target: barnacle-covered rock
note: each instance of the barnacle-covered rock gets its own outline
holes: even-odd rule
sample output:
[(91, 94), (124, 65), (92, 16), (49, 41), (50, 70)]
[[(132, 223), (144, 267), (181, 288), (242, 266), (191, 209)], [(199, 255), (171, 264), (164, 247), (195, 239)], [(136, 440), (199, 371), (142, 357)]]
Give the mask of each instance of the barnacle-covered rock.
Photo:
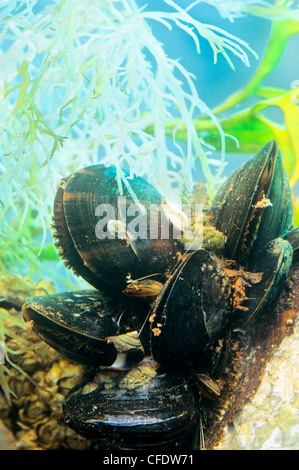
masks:
[(237, 329), (231, 333), (230, 342), (230, 360), (223, 376), (224, 380), (219, 401), (202, 405), (205, 409), (204, 433), (206, 449), (241, 450), (298, 449), (298, 421), (297, 417), (298, 399), (298, 379), (299, 375), (298, 360), (298, 338), (299, 330), (298, 326), (299, 296), (299, 266), (296, 262), (291, 270), (287, 281), (275, 303), (268, 307), (259, 319), (258, 326), (248, 330)]
[[(0, 419), (7, 429), (11, 431), (16, 440), (14, 445), (15, 449), (33, 450), (54, 449), (86, 449), (91, 447), (91, 442), (87, 440), (65, 425), (62, 415), (62, 403), (71, 388), (82, 381), (85, 370), (84, 366), (67, 360), (41, 340), (32, 331), (20, 327), (5, 320), (4, 330), (6, 334), (6, 342), (9, 347), (7, 352), (10, 362), (4, 365), (8, 372), (6, 379), (10, 391), (7, 397), (0, 388)], [(10, 318), (16, 317), (20, 322), (20, 313), (14, 309), (9, 312)], [(23, 370), (22, 365), (31, 363), (27, 370)], [(30, 349), (26, 346), (30, 345)]]

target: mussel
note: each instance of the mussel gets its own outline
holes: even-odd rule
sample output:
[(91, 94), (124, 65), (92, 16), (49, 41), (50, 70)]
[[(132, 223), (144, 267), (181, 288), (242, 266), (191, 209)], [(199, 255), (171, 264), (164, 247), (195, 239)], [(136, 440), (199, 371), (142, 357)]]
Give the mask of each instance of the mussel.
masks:
[[(258, 154), (234, 172), (219, 190), (210, 207), (209, 218), (225, 238), (224, 255), (199, 248), (186, 252), (176, 237), (161, 238), (162, 225), (161, 218), (156, 218), (158, 236), (153, 238), (147, 212), (153, 206), (161, 204), (162, 196), (148, 183), (140, 177), (126, 178), (114, 168), (97, 165), (86, 168), (64, 179), (59, 186), (54, 205), (54, 235), (58, 249), (67, 266), (98, 290), (29, 298), (23, 308), (24, 319), (33, 323), (33, 330), (52, 346), (72, 359), (91, 366), (114, 367), (119, 354), (126, 356), (120, 374), (131, 367), (136, 371), (140, 360), (148, 353), (155, 362), (155, 373), (144, 383), (139, 383), (134, 374), (133, 388), (120, 386), (118, 381), (111, 389), (96, 381), (71, 392), (64, 405), (64, 415), (67, 423), (84, 436), (101, 441), (104, 448), (171, 448), (177, 446), (193, 448), (196, 444), (200, 410), (198, 396), (193, 387), (195, 377), (205, 377), (205, 383), (209, 383), (208, 376), (214, 373), (220, 343), (234, 327), (243, 327), (265, 315), (287, 278), (292, 262), (294, 250), (298, 253), (298, 229), (292, 228), (292, 204), (288, 182), (276, 142), (272, 141), (265, 145)], [(137, 281), (155, 274), (155, 290), (146, 283), (151, 305), (142, 299)], [(135, 329), (142, 346), (130, 346), (131, 334)], [(137, 220), (125, 210), (131, 203), (139, 213)], [(123, 335), (129, 340), (126, 346), (119, 346)], [(138, 298), (129, 299), (124, 293), (131, 295), (136, 290)], [(145, 227), (142, 237), (138, 236), (141, 226)], [(131, 289), (126, 289), (128, 282), (132, 282)]]
[(214, 198), (210, 208), (214, 218), (216, 228), (224, 233), (226, 237), (225, 250), (225, 257), (244, 263), (249, 259), (252, 253), (261, 249), (272, 240), (285, 234), (291, 229), (293, 218), (292, 201), (288, 179), (285, 172), (281, 156), (276, 141), (271, 141), (262, 148), (259, 153), (239, 168), (227, 179)]
[[(87, 438), (96, 439), (101, 439), (100, 444), (102, 449), (129, 449), (166, 450), (178, 448), (196, 449), (199, 413), (198, 396), (194, 384), (190, 378), (178, 377), (177, 375), (156, 373), (154, 364), (146, 366), (149, 370), (150, 378), (136, 387), (136, 378), (132, 383), (123, 379), (110, 388), (105, 388), (105, 382), (99, 383), (93, 382), (93, 387), (88, 384), (70, 394), (64, 403), (63, 408), (66, 423), (75, 430)], [(129, 374), (135, 373), (134, 368)]]
[(281, 238), (277, 238), (268, 243), (263, 249), (255, 252), (250, 261), (249, 268), (251, 273), (263, 273), (260, 282), (252, 284), (249, 290), (250, 294), (250, 298), (245, 299), (244, 304), (248, 309), (247, 314), (243, 320), (247, 323), (267, 309), (279, 293), (287, 278), (293, 261), (293, 250), (291, 245), (288, 241)]
[[(54, 203), (53, 224), (55, 243), (67, 267), (71, 268), (75, 274), (82, 277), (90, 284), (98, 289), (115, 294), (126, 288), (126, 280), (129, 275), (135, 279), (158, 272), (165, 281), (165, 275), (176, 263), (179, 250), (178, 241), (171, 237), (171, 229), (169, 238), (162, 238), (160, 234), (162, 228), (163, 220), (158, 213), (162, 197), (156, 189), (142, 178), (135, 176), (131, 178), (127, 174), (121, 177), (122, 193), (118, 185), (116, 168), (99, 165), (95, 165), (83, 169), (62, 180), (59, 186)], [(154, 239), (150, 229), (150, 211), (157, 224), (157, 235)]]
[(232, 319), (233, 292), (229, 276), (225, 272), (224, 262), (208, 251), (201, 249), (190, 254), (180, 265), (164, 286), (156, 302), (151, 316), (152, 340), (152, 350), (154, 358), (160, 363), (172, 368), (180, 366), (198, 369), (203, 360), (203, 353), (206, 347), (217, 340), (223, 335)]
[(26, 322), (31, 323), (33, 331), (52, 347), (72, 360), (91, 366), (112, 366), (118, 358), (119, 353), (125, 355), (122, 367), (126, 366), (131, 363), (139, 362), (144, 356), (143, 349), (140, 342), (134, 341), (135, 345), (123, 345), (122, 351), (114, 338), (124, 336), (136, 328), (140, 329), (147, 311), (141, 303), (118, 302), (99, 291), (95, 290), (85, 291), (67, 292), (45, 296), (35, 296), (27, 299), (23, 307), (23, 316)]
[(282, 238), (290, 243), (292, 247), (293, 251), (293, 257), (294, 259), (298, 259), (299, 255), (299, 227), (295, 227), (286, 233)]

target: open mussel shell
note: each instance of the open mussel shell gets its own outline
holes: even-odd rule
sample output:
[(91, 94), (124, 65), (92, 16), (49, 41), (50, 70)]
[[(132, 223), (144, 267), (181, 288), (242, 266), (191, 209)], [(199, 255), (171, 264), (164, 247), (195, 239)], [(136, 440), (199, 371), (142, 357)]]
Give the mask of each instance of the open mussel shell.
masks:
[(204, 366), (200, 363), (204, 358), (203, 352), (210, 345), (221, 337), (231, 320), (232, 304), (232, 294), (230, 281), (224, 270), (223, 260), (211, 253), (201, 249), (190, 254), (180, 265), (165, 285), (156, 301), (151, 317), (151, 344), (153, 356), (157, 362), (164, 366), (175, 368), (188, 366), (194, 369)]
[(159, 233), (161, 219), (157, 218), (156, 237), (151, 232), (150, 215), (155, 207), (158, 211), (163, 198), (158, 191), (141, 177), (120, 178), (123, 193), (120, 194), (116, 168), (102, 165), (95, 165), (83, 169), (62, 180), (57, 192), (54, 204), (53, 228), (57, 247), (67, 267), (72, 268), (76, 275), (80, 276), (96, 288), (112, 292), (119, 292), (126, 288), (126, 279), (128, 275), (133, 279), (156, 273), (163, 275), (177, 262), (178, 243), (169, 236), (163, 239)]
[(282, 159), (276, 141), (270, 141), (257, 154), (233, 173), (225, 182), (216, 195), (211, 205), (211, 211), (214, 217), (216, 229), (224, 233), (226, 237), (225, 254), (227, 258), (245, 262), (253, 252), (259, 250), (273, 239), (281, 236), (289, 230), (292, 224), (293, 214), (289, 183), (283, 165)]
[(116, 386), (104, 389), (100, 384), (93, 392), (85, 393), (85, 387), (70, 394), (63, 404), (63, 410), (65, 421), (70, 427), (83, 436), (90, 439), (96, 439), (102, 449), (121, 449), (166, 450), (178, 448), (194, 449), (196, 445), (199, 407), (197, 402), (198, 398), (192, 384), (186, 379), (174, 375), (158, 374), (147, 383), (132, 389), (120, 388)]
[[(247, 290), (247, 295), (248, 299), (244, 301), (243, 305), (249, 309), (243, 318), (243, 322), (247, 324), (255, 319), (258, 315), (267, 314), (269, 307), (278, 295), (287, 278), (292, 265), (293, 255), (293, 250), (291, 244), (287, 241), (280, 238), (273, 240), (263, 249), (255, 253), (250, 262), (249, 267), (251, 273), (263, 273), (260, 282), (253, 284)], [(242, 321), (240, 316), (239, 326)]]
[[(124, 312), (124, 305), (115, 302), (99, 291), (85, 291), (67, 292), (45, 296), (36, 296), (28, 298), (22, 308), (23, 317), (32, 327), (33, 331), (52, 347), (72, 360), (92, 366), (110, 366), (115, 362), (118, 352), (114, 343), (107, 340), (108, 337), (126, 333), (126, 325), (121, 329), (119, 320)], [(132, 321), (138, 323), (134, 310), (130, 309), (129, 315)]]

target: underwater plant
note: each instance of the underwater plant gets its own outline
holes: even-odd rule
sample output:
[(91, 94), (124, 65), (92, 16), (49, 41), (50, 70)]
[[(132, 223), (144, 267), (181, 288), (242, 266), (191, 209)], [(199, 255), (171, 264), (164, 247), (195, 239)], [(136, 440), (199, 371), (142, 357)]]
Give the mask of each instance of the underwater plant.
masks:
[[(288, 39), (299, 31), (299, 13), (289, 1), (278, 1), (273, 5), (265, 1), (213, 1), (175, 2), (171, 0), (160, 2), (160, 10), (152, 10), (141, 1), (127, 0), (87, 0), (80, 4), (74, 0), (3, 2), (0, 12), (0, 108), (0, 277), (6, 279), (21, 273), (32, 281), (50, 277), (44, 262), (51, 259), (55, 265), (55, 282), (60, 281), (57, 268), (58, 258), (53, 247), (49, 229), (56, 182), (64, 175), (84, 166), (98, 162), (114, 164), (120, 173), (122, 166), (148, 179), (170, 197), (192, 187), (196, 164), (200, 163), (210, 198), (223, 180), (227, 152), (253, 152), (269, 139), (277, 138), (284, 156), (285, 167), (294, 187), (299, 175), (299, 144), (296, 138), (299, 121), (297, 89), (284, 90), (263, 86), (262, 82), (278, 63)], [(264, 16), (272, 21), (272, 31), (266, 52), (255, 75), (245, 87), (211, 110), (197, 91), (194, 77), (179, 61), (167, 55), (164, 45), (155, 37), (150, 27), (151, 22), (159, 23), (169, 30), (178, 28), (191, 38), (197, 51), (201, 53), (201, 41), (207, 41), (213, 53), (214, 62), (221, 55), (232, 68), (243, 62), (247, 67), (256, 56), (249, 44), (224, 29), (200, 21), (196, 12), (201, 3), (208, 3), (231, 22), (244, 15)], [(278, 106), (284, 113), (285, 121), (283, 125), (268, 119), (262, 112), (269, 106)], [(239, 110), (252, 97), (258, 98), (255, 102)], [(0, 366), (0, 379), (3, 386), (4, 366)], [(5, 338), (1, 318), (0, 333)], [(71, 278), (66, 278), (68, 285), (73, 282)], [(220, 158), (214, 158), (216, 149)]]

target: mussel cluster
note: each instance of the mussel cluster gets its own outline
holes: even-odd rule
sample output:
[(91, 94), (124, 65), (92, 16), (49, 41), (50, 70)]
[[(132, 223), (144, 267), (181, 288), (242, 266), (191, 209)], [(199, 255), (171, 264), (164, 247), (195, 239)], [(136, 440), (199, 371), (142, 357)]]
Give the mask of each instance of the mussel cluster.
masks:
[(71, 392), (64, 402), (63, 409), (65, 422), (82, 436), (99, 441), (105, 449), (171, 449), (179, 447), (193, 449), (198, 445), (200, 401), (197, 381), (216, 376), (227, 331), (255, 323), (278, 294), (288, 275), (298, 243), (298, 231), (292, 227), (293, 212), (289, 184), (276, 142), (271, 140), (259, 153), (238, 169), (227, 179), (206, 211), (210, 229), (223, 237), (223, 250), (210, 251), (205, 247), (186, 250), (182, 240), (174, 236), (175, 230), (169, 219), (169, 236), (162, 237), (162, 217), (155, 218), (158, 236), (154, 236), (148, 218), (150, 209), (163, 206), (162, 195), (142, 178), (136, 176), (127, 178), (113, 167), (97, 165), (83, 169), (62, 180), (59, 186), (54, 205), (54, 234), (59, 251), (67, 266), (96, 289), (28, 298), (23, 308), (24, 321), (31, 322), (33, 331), (54, 348), (73, 360), (89, 366), (89, 373), (81, 385)]

